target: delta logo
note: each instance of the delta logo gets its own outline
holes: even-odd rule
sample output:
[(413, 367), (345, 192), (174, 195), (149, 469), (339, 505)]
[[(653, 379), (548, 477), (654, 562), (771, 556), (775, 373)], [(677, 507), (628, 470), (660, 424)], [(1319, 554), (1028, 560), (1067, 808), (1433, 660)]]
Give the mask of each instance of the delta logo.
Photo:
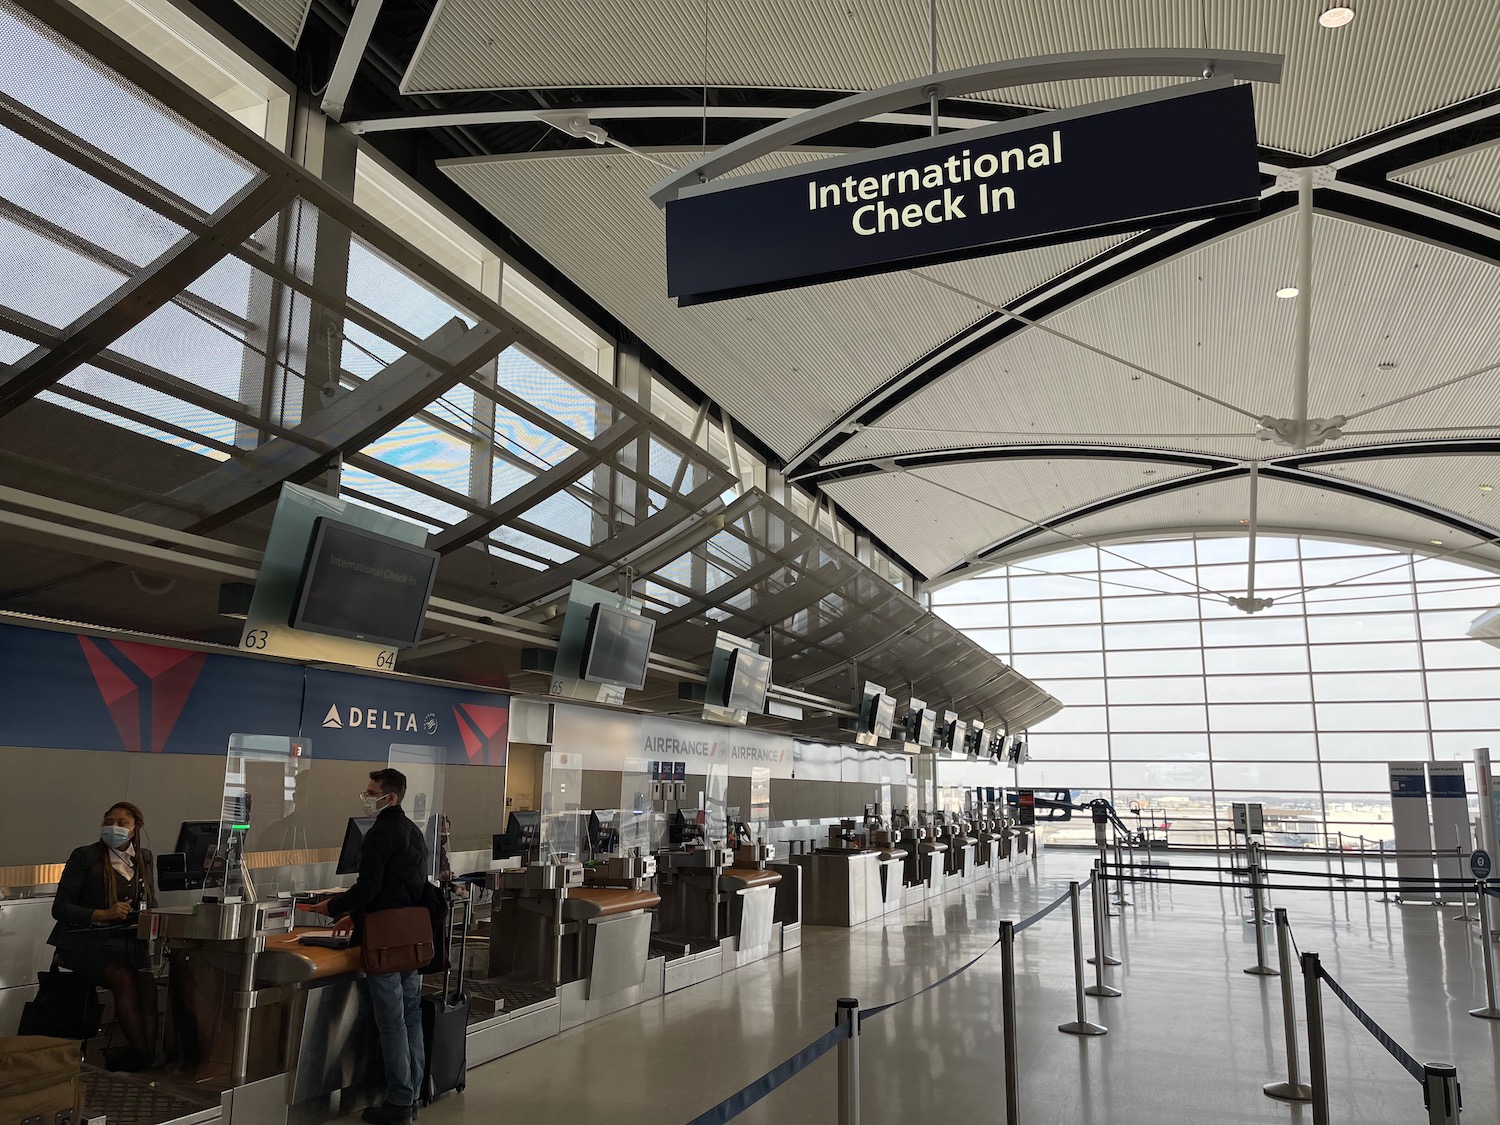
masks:
[(337, 704), (331, 704), (321, 724), (324, 729), (358, 729), (404, 733), (422, 733), (433, 735), (438, 733), (439, 725), (437, 714), (430, 712), (420, 718), (417, 712), (350, 706), (342, 708)]
[(163, 753), (206, 662), (206, 653), (160, 647), (136, 642), (103, 640), (79, 635), (77, 639), (99, 693), (127, 752)]

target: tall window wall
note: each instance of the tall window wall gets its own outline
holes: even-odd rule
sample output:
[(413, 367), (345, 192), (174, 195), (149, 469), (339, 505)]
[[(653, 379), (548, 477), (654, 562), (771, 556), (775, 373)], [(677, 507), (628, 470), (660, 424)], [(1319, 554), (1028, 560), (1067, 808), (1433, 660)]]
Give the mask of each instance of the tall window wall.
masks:
[[(949, 586), (933, 593), (933, 610), (1062, 700), (1066, 709), (1031, 733), (1031, 762), (1016, 772), (1019, 786), (1070, 788), (1079, 800), (1106, 795), (1127, 816), (1133, 802), (1176, 843), (1209, 842), (1228, 824), (1232, 801), (1262, 801), (1280, 844), (1321, 844), (1325, 832), (1373, 840), (1391, 838), (1387, 763), (1394, 760), (1472, 761), (1473, 748), (1500, 744), (1500, 650), (1465, 636), (1472, 619), (1500, 602), (1500, 577), (1449, 558), (1318, 539), (1258, 538), (1255, 593), (1274, 599), (1273, 607), (1251, 616), (1227, 605), (1227, 596), (1246, 593), (1247, 539), (1198, 537), (1068, 549)], [(1089, 830), (1059, 828), (1060, 838)]]

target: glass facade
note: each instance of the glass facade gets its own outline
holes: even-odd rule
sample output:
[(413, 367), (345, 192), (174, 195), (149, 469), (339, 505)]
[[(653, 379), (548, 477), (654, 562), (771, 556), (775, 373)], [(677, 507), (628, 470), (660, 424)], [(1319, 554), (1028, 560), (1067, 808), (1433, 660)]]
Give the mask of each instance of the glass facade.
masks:
[[(1235, 801), (1263, 801), (1273, 844), (1314, 845), (1336, 836), (1391, 839), (1387, 763), (1393, 760), (1471, 761), (1474, 747), (1500, 745), (1500, 650), (1465, 636), (1472, 619), (1500, 602), (1500, 576), (1446, 557), (1302, 537), (1258, 538), (1255, 593), (1275, 603), (1252, 617), (1228, 605), (1226, 597), (1246, 593), (1248, 538), (1189, 537), (1071, 548), (957, 583), (932, 593), (933, 610), (1052, 693), (1067, 708), (1030, 734), (1031, 762), (1017, 770), (1016, 785), (1070, 789), (1078, 801), (1107, 796), (1133, 827), (1132, 804), (1175, 843), (1208, 843), (1221, 838)], [(1054, 830), (1057, 839), (1092, 839), (1086, 821)]]

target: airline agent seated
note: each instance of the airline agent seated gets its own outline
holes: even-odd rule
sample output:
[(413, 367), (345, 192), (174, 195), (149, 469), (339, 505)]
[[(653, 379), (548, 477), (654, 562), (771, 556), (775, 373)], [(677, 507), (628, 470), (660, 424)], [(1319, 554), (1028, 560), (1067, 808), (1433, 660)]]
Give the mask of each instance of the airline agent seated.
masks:
[(114, 995), (116, 1019), (129, 1045), (109, 1052), (105, 1062), (112, 1070), (145, 1070), (154, 1064), (158, 1023), (156, 982), (150, 968), (148, 943), (134, 933), (139, 909), (156, 906), (151, 854), (141, 846), (144, 816), (136, 806), (122, 801), (108, 808), (102, 820), (99, 839), (74, 850), (66, 863), (51, 909), (56, 924), (47, 942), (57, 949), (57, 961), (64, 967)]

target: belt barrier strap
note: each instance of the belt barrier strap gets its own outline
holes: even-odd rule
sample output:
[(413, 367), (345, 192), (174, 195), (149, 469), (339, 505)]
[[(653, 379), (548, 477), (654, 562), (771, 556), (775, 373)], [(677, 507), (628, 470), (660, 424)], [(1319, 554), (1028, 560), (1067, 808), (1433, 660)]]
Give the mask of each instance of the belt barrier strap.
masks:
[(850, 1037), (850, 1025), (843, 1023), (801, 1050), (768, 1073), (752, 1082), (711, 1109), (693, 1119), (688, 1125), (723, 1125), (747, 1109), (838, 1045), (840, 1041)]
[[(994, 943), (972, 959), (946, 975), (903, 999), (861, 1010), (859, 1014), (861, 1021), (873, 1018), (892, 1008), (916, 998), (946, 983), (970, 968), (1000, 944), (998, 937)], [(1018, 933), (1040, 921), (1057, 908), (1070, 897), (1071, 892), (1066, 892), (1056, 900), (1040, 911), (1013, 927), (1013, 934)], [(1080, 885), (1080, 889), (1091, 885), (1093, 879), (1092, 875)]]
[(1320, 975), (1334, 993), (1375, 1038), (1418, 1083), (1425, 1083), (1424, 1068), (1418, 1062), (1359, 1006), (1327, 971), (1320, 968)]

